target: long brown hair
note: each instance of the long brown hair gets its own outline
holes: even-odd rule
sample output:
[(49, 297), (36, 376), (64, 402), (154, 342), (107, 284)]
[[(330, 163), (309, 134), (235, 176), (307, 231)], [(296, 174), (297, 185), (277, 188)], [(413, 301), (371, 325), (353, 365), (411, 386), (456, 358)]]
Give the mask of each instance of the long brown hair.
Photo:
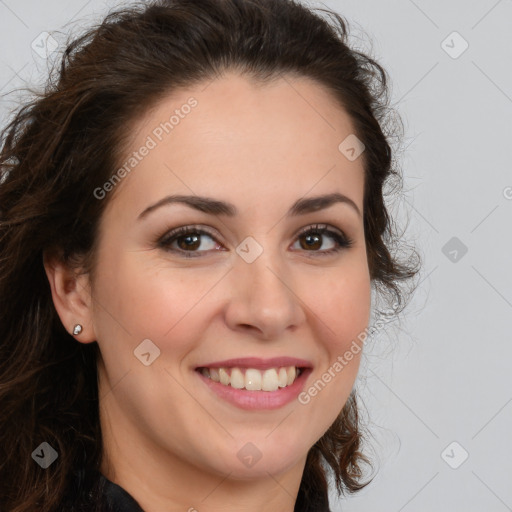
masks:
[[(2, 134), (0, 173), (0, 509), (12, 512), (60, 510), (65, 497), (84, 470), (98, 470), (101, 464), (102, 446), (98, 407), (97, 370), (98, 344), (78, 344), (62, 325), (54, 307), (43, 265), (43, 255), (51, 251), (70, 263), (83, 256), (93, 272), (99, 219), (110, 198), (96, 201), (92, 192), (106, 182), (118, 167), (120, 154), (134, 120), (170, 91), (213, 79), (229, 68), (263, 81), (288, 73), (311, 78), (331, 91), (352, 119), (356, 134), (365, 146), (364, 228), (371, 279), (383, 296), (403, 310), (408, 294), (405, 286), (418, 271), (419, 259), (399, 260), (396, 252), (402, 245), (386, 209), (384, 185), (392, 182), (396, 193), (401, 176), (391, 155), (390, 132), (383, 133), (390, 112), (386, 71), (369, 56), (348, 47), (347, 24), (341, 16), (323, 8), (316, 12), (292, 0), (162, 0), (108, 14), (102, 23), (68, 44), (59, 69), (51, 76), (46, 90), (20, 108)], [(338, 491), (351, 494), (364, 486), (362, 465), (369, 460), (361, 453), (361, 435), (356, 397), (353, 392), (334, 424), (309, 451), (295, 511), (320, 510), (328, 504), (328, 470), (332, 472)], [(31, 458), (31, 454), (43, 441), (51, 445), (60, 457), (44, 471)], [(79, 510), (72, 504), (65, 510)]]

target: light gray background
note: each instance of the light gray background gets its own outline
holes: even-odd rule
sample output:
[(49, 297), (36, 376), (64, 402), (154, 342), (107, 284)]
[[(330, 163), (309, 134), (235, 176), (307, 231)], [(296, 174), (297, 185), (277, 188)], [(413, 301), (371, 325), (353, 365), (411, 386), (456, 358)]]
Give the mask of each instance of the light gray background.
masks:
[[(372, 454), (378, 472), (373, 483), (359, 494), (333, 505), (334, 510), (350, 512), (512, 511), (512, 388), (511, 361), (512, 275), (511, 264), (512, 176), (510, 158), (512, 111), (512, 1), (414, 0), (328, 0), (323, 3), (349, 19), (356, 44), (366, 49), (371, 40), (374, 56), (384, 65), (392, 79), (393, 99), (406, 125), (405, 153), (401, 162), (405, 175), (406, 193), (397, 214), (410, 222), (405, 237), (417, 245), (425, 260), (420, 285), (401, 325), (381, 332), (369, 343), (357, 384), (369, 412)], [(31, 46), (40, 44), (40, 32), (51, 32), (59, 43), (64, 39), (58, 34), (99, 19), (108, 9), (120, 2), (73, 0), (30, 1), (0, 0), (0, 118), (2, 122), (16, 95), (3, 96), (26, 82), (36, 86), (46, 74), (47, 62)], [(444, 255), (442, 248), (454, 236), (469, 249), (465, 255), (460, 252)], [(470, 457), (456, 469), (449, 466), (459, 464), (465, 449)], [(466, 40), (470, 47), (455, 59)], [(455, 440), (459, 445), (444, 451)]]

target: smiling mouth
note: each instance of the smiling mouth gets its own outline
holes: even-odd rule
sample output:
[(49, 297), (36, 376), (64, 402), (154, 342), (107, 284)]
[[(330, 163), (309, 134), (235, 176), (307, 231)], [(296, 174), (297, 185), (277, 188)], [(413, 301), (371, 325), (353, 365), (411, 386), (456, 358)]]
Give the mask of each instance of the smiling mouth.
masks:
[(200, 367), (195, 370), (199, 372), (206, 378), (225, 386), (241, 390), (256, 391), (265, 391), (269, 392), (276, 391), (281, 388), (285, 388), (292, 385), (301, 374), (304, 368), (292, 366), (285, 366), (283, 367), (277, 367), (260, 370), (255, 368), (225, 367), (214, 368)]

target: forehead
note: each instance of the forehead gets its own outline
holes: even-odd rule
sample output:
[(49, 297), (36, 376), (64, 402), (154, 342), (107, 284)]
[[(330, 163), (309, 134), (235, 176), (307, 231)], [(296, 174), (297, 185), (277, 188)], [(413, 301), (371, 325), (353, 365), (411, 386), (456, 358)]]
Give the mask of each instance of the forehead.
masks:
[(321, 86), (309, 79), (286, 76), (265, 84), (258, 83), (231, 72), (218, 79), (190, 88), (176, 91), (159, 102), (134, 125), (128, 145), (120, 163), (127, 171), (116, 192), (137, 209), (142, 210), (148, 201), (157, 199), (165, 193), (183, 193), (223, 197), (237, 203), (237, 197), (265, 199), (275, 195), (288, 202), (311, 192), (317, 194), (337, 190), (352, 197), (361, 207), (364, 176), (362, 158), (350, 162), (339, 150), (340, 143), (354, 132), (351, 120), (333, 96)]

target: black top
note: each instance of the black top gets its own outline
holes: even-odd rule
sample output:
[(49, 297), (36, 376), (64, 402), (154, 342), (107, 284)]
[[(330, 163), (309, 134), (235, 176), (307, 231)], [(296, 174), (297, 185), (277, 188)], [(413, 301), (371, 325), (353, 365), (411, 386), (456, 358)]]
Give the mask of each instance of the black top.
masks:
[(107, 479), (106, 477), (101, 474), (99, 478), (99, 484), (103, 487), (104, 491), (105, 502), (109, 502), (110, 507), (113, 512), (144, 512), (136, 500), (126, 491), (123, 488)]
[(100, 471), (86, 471), (82, 469), (74, 473), (74, 477), (64, 499), (61, 504), (58, 512), (145, 512), (133, 497), (121, 487), (107, 479)]
[[(58, 512), (145, 512), (134, 498), (123, 488), (109, 480), (100, 471), (89, 471), (81, 470), (74, 473), (74, 477), (65, 498), (62, 502)], [(316, 497), (314, 506), (307, 507), (308, 512), (330, 512), (328, 501), (321, 493)], [(294, 509), (300, 511), (306, 510), (302, 505)]]

